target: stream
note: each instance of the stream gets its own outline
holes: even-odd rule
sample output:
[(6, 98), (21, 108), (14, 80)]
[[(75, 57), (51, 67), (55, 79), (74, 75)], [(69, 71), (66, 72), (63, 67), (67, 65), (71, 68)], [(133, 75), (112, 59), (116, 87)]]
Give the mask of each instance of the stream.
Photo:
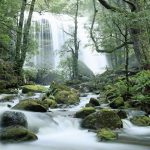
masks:
[[(34, 142), (28, 142), (16, 144), (0, 144), (0, 150), (57, 150), (111, 150), (150, 150), (150, 127), (138, 127), (133, 125), (130, 121), (126, 119), (122, 120), (123, 122), (123, 129), (119, 130), (119, 140), (112, 142), (98, 142), (96, 138), (96, 134), (80, 127), (81, 119), (73, 118), (73, 114), (81, 108), (85, 106), (86, 102), (87, 104), (92, 96), (96, 98), (99, 95), (96, 95), (88, 92), (86, 97), (80, 97), (80, 103), (76, 106), (65, 108), (51, 109), (46, 113), (42, 113), (22, 111), (26, 116), (29, 125), (29, 129), (33, 129), (38, 131), (36, 135), (38, 136), (38, 140)], [(2, 113), (9, 109), (8, 105), (14, 106), (15, 104), (19, 102), (19, 99), (24, 99), (24, 96), (19, 95), (19, 96), (15, 98), (13, 102), (0, 102), (0, 118)], [(34, 97), (35, 99), (41, 96), (37, 93)], [(0, 95), (0, 99), (5, 96), (7, 95)], [(10, 110), (13, 111), (15, 110)], [(129, 113), (132, 114), (134, 113)]]

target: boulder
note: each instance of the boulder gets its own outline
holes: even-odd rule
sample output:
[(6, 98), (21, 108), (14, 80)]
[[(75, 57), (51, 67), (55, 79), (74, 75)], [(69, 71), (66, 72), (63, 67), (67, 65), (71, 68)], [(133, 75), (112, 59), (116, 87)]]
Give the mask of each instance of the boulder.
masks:
[(48, 107), (53, 108), (57, 108), (57, 104), (55, 100), (47, 98), (48, 99), (44, 99), (43, 101), (43, 105), (47, 108), (50, 108)]
[(150, 117), (146, 116), (136, 116), (130, 119), (130, 120), (134, 125), (141, 126), (150, 126)]
[(103, 109), (99, 111), (98, 111), (95, 113), (89, 115), (83, 119), (82, 123), (82, 127), (91, 129), (95, 129), (108, 128), (113, 129), (122, 128), (123, 126), (122, 122), (120, 118), (115, 111), (107, 109)]
[(7, 127), (1, 130), (0, 133), (0, 141), (3, 143), (15, 143), (29, 141), (33, 141), (38, 139), (36, 135), (30, 131), (25, 128), (21, 126), (11, 126)]
[(20, 112), (11, 111), (7, 111), (3, 113), (1, 117), (1, 126), (4, 127), (12, 126), (12, 125), (16, 126), (17, 125), (22, 126), (26, 128), (27, 128), (28, 125), (26, 115), (25, 117), (24, 113)]
[(91, 104), (94, 106), (100, 106), (99, 101), (97, 99), (93, 98), (91, 98), (89, 102)]
[(36, 93), (43, 93), (47, 91), (48, 90), (45, 86), (39, 85), (24, 85), (26, 86), (22, 86), (22, 92), (25, 93), (33, 92)]
[(76, 112), (75, 117), (78, 118), (84, 118), (89, 115), (95, 112), (96, 111), (94, 107), (84, 107), (86, 108), (82, 108), (80, 111)]
[(122, 122), (120, 118), (115, 111), (108, 109), (103, 109), (99, 111), (96, 113), (96, 125), (97, 129), (102, 128), (108, 128), (113, 129), (122, 128), (123, 126)]
[(127, 114), (124, 110), (121, 110), (117, 111), (118, 116), (122, 119), (123, 119), (127, 118)]
[(78, 103), (80, 101), (79, 99), (79, 95), (78, 91), (67, 86), (62, 84), (60, 84), (53, 82), (50, 87), (49, 92), (49, 94), (54, 96), (55, 97), (55, 101), (59, 104), (63, 104), (70, 105)]
[(78, 94), (72, 91), (58, 91), (55, 95), (56, 102), (59, 104), (68, 104), (66, 105), (77, 104), (75, 103), (79, 102), (79, 96), (77, 95)]
[(124, 106), (124, 101), (122, 97), (118, 97), (116, 98), (110, 103), (110, 107), (116, 109), (121, 107)]
[(28, 100), (23, 100), (21, 101), (12, 108), (13, 109), (23, 110), (37, 112), (46, 112), (47, 110), (43, 105), (41, 101), (40, 100), (26, 99)]
[(117, 134), (113, 131), (109, 129), (105, 128), (103, 128), (97, 131), (97, 137), (99, 141), (105, 141), (112, 140), (116, 140), (118, 138)]
[(96, 127), (96, 121), (97, 117), (96, 119), (96, 113), (93, 113), (87, 116), (82, 120), (81, 125), (83, 128), (94, 129), (95, 131)]

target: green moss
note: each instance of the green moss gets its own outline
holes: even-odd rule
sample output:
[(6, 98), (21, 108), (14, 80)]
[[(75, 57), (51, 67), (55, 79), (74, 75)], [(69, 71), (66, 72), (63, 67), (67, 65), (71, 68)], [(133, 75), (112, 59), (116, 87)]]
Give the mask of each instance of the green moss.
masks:
[(124, 102), (124, 107), (125, 109), (132, 108), (132, 107), (129, 102)]
[(97, 131), (97, 135), (98, 139), (102, 141), (103, 140), (116, 140), (117, 138), (117, 134), (111, 130), (109, 129), (104, 128), (102, 129), (101, 129)]
[(67, 86), (63, 84), (59, 84), (55, 82), (53, 82), (50, 86), (50, 90), (52, 93), (50, 94), (55, 94), (55, 92), (59, 91), (63, 91), (61, 90), (66, 91), (70, 91), (70, 88)]
[(57, 104), (55, 100), (51, 99), (48, 99), (48, 98), (43, 101), (44, 106), (48, 107), (49, 109), (49, 107), (52, 108), (57, 108)]
[(96, 113), (96, 126), (98, 129), (101, 128), (109, 128), (111, 129), (122, 128), (123, 124), (122, 126), (122, 122), (120, 118), (115, 111), (108, 109), (103, 109), (99, 111)]
[(85, 107), (87, 108), (82, 108), (80, 111), (76, 112), (75, 117), (80, 118), (84, 118), (92, 113), (94, 113), (96, 111), (94, 107)]
[(6, 143), (14, 143), (18, 142), (31, 141), (37, 140), (37, 136), (35, 134), (28, 130), (22, 127), (18, 126), (12, 126), (5, 128), (1, 131), (0, 132), (0, 138), (1, 142)]
[(124, 106), (124, 101), (122, 97), (118, 97), (116, 98), (110, 103), (110, 107), (117, 109), (115, 108), (121, 108), (119, 107)]
[(87, 116), (82, 120), (81, 125), (83, 128), (94, 129), (96, 129), (96, 121), (97, 117), (96, 119), (96, 113), (93, 113)]
[(40, 100), (38, 101), (39, 100), (28, 99), (27, 100), (23, 100), (21, 101), (16, 105), (11, 109), (13, 109), (24, 110), (36, 112), (46, 112), (47, 111), (45, 107), (43, 106), (41, 101)]
[(22, 91), (23, 93), (34, 92), (44, 93), (45, 92), (48, 90), (45, 86), (39, 85), (26, 85), (22, 87)]
[(68, 104), (66, 105), (77, 104), (75, 103), (79, 102), (79, 98), (78, 94), (73, 91), (66, 91), (62, 90), (64, 91), (58, 91), (55, 95), (56, 102), (59, 104)]
[(150, 117), (144, 116), (136, 116), (130, 119), (130, 121), (134, 124), (138, 126), (150, 126)]

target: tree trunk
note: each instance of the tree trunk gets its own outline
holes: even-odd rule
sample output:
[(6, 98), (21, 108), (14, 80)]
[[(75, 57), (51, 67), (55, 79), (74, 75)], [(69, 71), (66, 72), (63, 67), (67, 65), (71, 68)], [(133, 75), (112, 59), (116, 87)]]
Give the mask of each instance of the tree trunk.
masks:
[(78, 35), (77, 37), (78, 31), (78, 18), (79, 4), (79, 0), (77, 0), (76, 7), (75, 20), (74, 19), (75, 23), (74, 40), (74, 46), (75, 50), (73, 58), (73, 64), (74, 62), (73, 66), (74, 74), (73, 77), (74, 75), (74, 79), (78, 79), (79, 74), (78, 73), (78, 56), (79, 46)]
[(22, 0), (22, 5), (20, 17), (19, 23), (17, 36), (16, 49), (16, 55), (15, 60), (16, 58), (15, 65), (15, 70), (18, 75), (21, 75), (21, 73), (26, 57), (26, 55), (28, 47), (28, 43), (29, 31), (30, 29), (32, 16), (34, 9), (35, 1), (37, 0), (32, 0), (30, 7), (29, 13), (28, 17), (27, 22), (24, 26), (24, 30), (23, 28), (24, 20), (24, 13), (26, 6), (26, 0)]
[(21, 55), (21, 50), (22, 40), (23, 30), (24, 18), (24, 14), (26, 6), (26, 0), (22, 0), (21, 12), (20, 13), (19, 21), (17, 33), (16, 47), (15, 58), (15, 69), (16, 73), (17, 73), (21, 72), (18, 70), (18, 65), (20, 61)]

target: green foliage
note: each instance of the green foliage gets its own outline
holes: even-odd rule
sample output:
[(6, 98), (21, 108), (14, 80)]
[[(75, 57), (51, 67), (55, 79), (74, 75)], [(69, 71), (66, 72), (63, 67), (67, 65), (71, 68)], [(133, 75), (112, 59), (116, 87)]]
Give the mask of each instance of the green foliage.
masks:
[(132, 78), (131, 77), (131, 82), (134, 84), (133, 89), (136, 93), (137, 92), (141, 91), (143, 94), (146, 88), (150, 88), (150, 71), (149, 70), (145, 70), (140, 72), (139, 73)]
[(13, 41), (14, 39), (14, 34), (16, 31), (15, 26), (13, 25), (15, 25), (17, 21), (17, 17), (19, 10), (20, 4), (20, 0), (13, 1), (11, 0), (1, 0), (0, 5), (0, 34), (1, 32), (0, 39), (0, 58), (7, 59), (11, 56), (7, 56), (10, 55), (11, 55), (9, 51), (10, 48), (12, 51), (12, 44), (10, 47), (10, 41)]

